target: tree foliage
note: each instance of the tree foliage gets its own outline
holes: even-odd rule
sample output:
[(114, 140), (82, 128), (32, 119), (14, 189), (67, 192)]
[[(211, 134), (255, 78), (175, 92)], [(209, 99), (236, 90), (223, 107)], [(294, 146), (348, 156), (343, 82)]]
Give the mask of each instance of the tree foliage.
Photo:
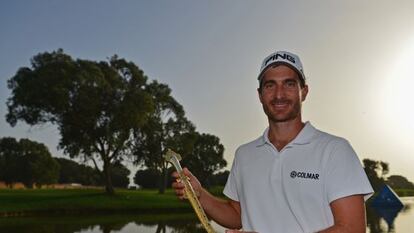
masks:
[(224, 147), (220, 142), (219, 138), (213, 135), (207, 134), (201, 134), (197, 132), (193, 132), (194, 142), (191, 153), (183, 156), (182, 165), (190, 168), (193, 174), (202, 182), (204, 186), (210, 186), (213, 181), (213, 173), (225, 167), (228, 163), (223, 159)]
[(43, 144), (32, 141), (28, 139), (21, 139), (18, 141), (13, 138), (2, 138), (0, 141), (0, 180), (4, 180), (9, 185), (15, 182), (23, 182), (27, 187), (31, 187), (35, 184), (39, 186), (45, 184), (49, 184), (56, 183), (58, 179), (60, 167), (58, 163), (53, 159), (47, 147)]
[(21, 172), (21, 168), (23, 161), (23, 155), (21, 152), (21, 148), (18, 141), (14, 138), (6, 137), (1, 139), (0, 140), (0, 180), (4, 181), (6, 184), (10, 185), (16, 182), (23, 182), (23, 177)]
[(119, 162), (116, 162), (113, 167), (111, 175), (113, 182), (114, 187), (123, 188), (127, 188), (129, 184), (129, 180), (130, 170), (124, 166), (124, 165)]
[(95, 169), (89, 166), (87, 166), (65, 158), (56, 158), (56, 160), (60, 166), (60, 174), (58, 182), (61, 184), (76, 183), (88, 186), (89, 185), (93, 186), (95, 185), (99, 185), (103, 183), (102, 179), (102, 175)]
[(148, 169), (144, 169), (146, 170), (138, 170), (135, 175), (134, 178), (134, 183), (138, 185), (143, 188), (157, 188), (159, 187), (160, 177), (160, 173), (159, 171)]
[(388, 177), (386, 183), (394, 189), (414, 189), (414, 184), (407, 179), (406, 177), (399, 175), (392, 175)]
[[(149, 82), (141, 69), (133, 63), (114, 56), (107, 61), (95, 61), (74, 59), (60, 49), (56, 51), (41, 53), (32, 58), (30, 67), (21, 67), (7, 83), (12, 94), (7, 101), (8, 112), (6, 116), (7, 121), (14, 127), (20, 120), (30, 125), (54, 124), (60, 132), (59, 148), (72, 158), (79, 157), (85, 161), (92, 161), (105, 178), (106, 192), (113, 193), (114, 184), (125, 186), (128, 171), (122, 167), (122, 163), (126, 158), (133, 159), (134, 163), (150, 170), (158, 172), (160, 181), (159, 190), (163, 193), (169, 176), (167, 165), (162, 156), (169, 147), (183, 155), (185, 161), (200, 178), (208, 183), (209, 177), (217, 170), (226, 165), (222, 157), (224, 149), (217, 137), (197, 133), (194, 126), (185, 116), (183, 107), (172, 97), (170, 87), (156, 81)], [(72, 178), (76, 180), (85, 179), (80, 177)], [(87, 179), (86, 183), (95, 182)]]
[[(78, 183), (84, 185), (99, 186), (105, 184), (105, 180), (101, 173), (94, 168), (83, 164), (78, 163), (75, 161), (63, 158), (55, 158), (59, 163), (61, 168), (60, 170), (59, 183), (63, 184), (70, 183)], [(129, 181), (129, 177), (130, 171), (123, 165), (119, 162), (117, 162), (113, 165), (113, 169), (111, 171), (111, 177), (113, 182), (113, 186), (121, 188), (127, 188)]]
[(78, 59), (74, 60), (61, 49), (50, 53), (46, 52), (35, 55), (31, 61), (31, 67), (22, 67), (17, 72), (8, 82), (8, 87), (13, 92), (7, 103), (8, 109), (7, 120), (13, 127), (19, 121), (23, 121), (31, 125), (50, 123), (56, 125), (60, 133), (59, 147), (71, 157), (81, 156), (86, 160), (92, 160), (99, 170), (97, 160), (101, 161), (103, 165), (101, 169), (106, 178), (106, 189), (107, 193), (113, 193), (111, 175), (111, 169), (114, 164), (130, 154), (130, 146), (133, 141), (133, 134), (144, 125), (154, 110), (152, 97), (147, 91), (147, 78), (135, 64), (114, 56), (108, 61), (102, 61), (98, 62)]
[(224, 171), (220, 172), (219, 172), (213, 175), (211, 179), (211, 185), (214, 186), (225, 186), (226, 183), (229, 175), (231, 173), (227, 170)]
[(389, 171), (389, 167), (388, 163), (381, 161), (377, 161), (369, 159), (363, 159), (364, 169), (371, 184), (373, 188), (376, 192), (380, 190), (385, 183), (385, 176)]
[(172, 97), (170, 88), (166, 85), (154, 81), (148, 85), (147, 91), (153, 96), (155, 105), (155, 111), (152, 112), (151, 116), (146, 125), (141, 128), (137, 133), (135, 139), (133, 153), (135, 156), (135, 164), (143, 164), (152, 172), (158, 172), (160, 181), (159, 184), (159, 192), (163, 193), (165, 189), (168, 177), (167, 168), (168, 164), (164, 160), (163, 155), (166, 151), (167, 148), (173, 148), (181, 152), (189, 147), (185, 146), (186, 139), (181, 135), (194, 131), (195, 128), (190, 121), (188, 121), (184, 115), (183, 107)]
[[(206, 188), (212, 185), (224, 185), (227, 180), (228, 172), (221, 172), (214, 174), (217, 171), (226, 166), (226, 162), (223, 157), (224, 148), (222, 144), (220, 144), (218, 137), (208, 134), (202, 134), (194, 131), (192, 132), (183, 134), (179, 138), (180, 144), (176, 143), (179, 152), (182, 156), (183, 160), (181, 162), (182, 166), (187, 166)], [(137, 171), (134, 178), (134, 182), (144, 188), (152, 188), (159, 187), (162, 185), (169, 185), (171, 182), (170, 176), (163, 177), (164, 174), (158, 169), (146, 169)], [(165, 174), (171, 174), (174, 168), (170, 167)], [(161, 160), (160, 163), (165, 161)]]
[(182, 107), (171, 95), (171, 91), (167, 85), (155, 81), (148, 85), (148, 90), (154, 98), (155, 110), (152, 114), (148, 122), (137, 134), (134, 146), (134, 154), (136, 157), (136, 164), (143, 164), (148, 169), (147, 173), (140, 173), (140, 175), (148, 175), (158, 173), (157, 180), (155, 183), (159, 185), (159, 192), (163, 193), (167, 185), (169, 176), (168, 166), (163, 157), (163, 155), (169, 147), (183, 156), (183, 164), (188, 166), (193, 173), (203, 182), (208, 186), (209, 184), (209, 179), (214, 172), (224, 167), (227, 163), (223, 158), (224, 147), (220, 143), (218, 137), (207, 134), (201, 134), (196, 131), (194, 125), (186, 118)]

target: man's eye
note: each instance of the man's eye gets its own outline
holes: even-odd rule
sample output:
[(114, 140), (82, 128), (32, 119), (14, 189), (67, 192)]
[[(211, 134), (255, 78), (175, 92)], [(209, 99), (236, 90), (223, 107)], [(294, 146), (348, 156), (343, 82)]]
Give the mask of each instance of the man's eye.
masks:
[(295, 87), (296, 85), (296, 83), (292, 81), (293, 82), (287, 82), (286, 85), (288, 87)]
[(265, 88), (269, 89), (267, 88), (271, 88), (275, 85), (272, 83), (267, 83), (266, 85), (265, 83)]

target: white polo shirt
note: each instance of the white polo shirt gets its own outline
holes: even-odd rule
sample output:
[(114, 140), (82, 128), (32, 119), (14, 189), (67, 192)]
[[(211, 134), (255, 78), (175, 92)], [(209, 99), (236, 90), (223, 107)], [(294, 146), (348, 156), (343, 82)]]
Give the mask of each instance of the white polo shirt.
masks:
[(271, 144), (268, 138), (268, 129), (257, 139), (241, 146), (237, 150), (229, 177), (223, 192), (231, 199), (240, 202), (241, 208), (241, 214), (243, 230), (248, 231), (256, 231), (260, 233), (281, 233), (316, 232), (328, 228), (334, 224), (333, 216), (329, 204), (336, 199), (357, 194), (364, 194), (366, 199), (374, 192), (356, 154), (350, 145), (345, 139), (325, 133), (314, 128), (308, 121), (295, 139), (279, 151)]

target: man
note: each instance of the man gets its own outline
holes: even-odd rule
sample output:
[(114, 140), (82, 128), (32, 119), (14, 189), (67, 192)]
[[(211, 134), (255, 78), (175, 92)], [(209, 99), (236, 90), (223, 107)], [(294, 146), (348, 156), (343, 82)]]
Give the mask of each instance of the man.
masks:
[[(238, 147), (224, 193), (230, 200), (222, 200), (212, 196), (201, 186), (197, 179), (185, 168), (185, 173), (189, 178), (207, 215), (220, 224), (231, 229), (240, 229), (262, 233), (335, 232), (348, 232), (356, 233), (365, 232), (365, 211), (364, 202), (373, 192), (359, 160), (353, 149), (345, 139), (316, 130), (309, 122), (303, 123), (301, 113), (301, 106), (308, 93), (308, 88), (300, 59), (297, 55), (283, 51), (278, 51), (265, 58), (262, 64), (258, 78), (259, 82), (258, 94), (265, 113), (268, 118), (269, 126), (260, 138)], [(179, 198), (184, 199), (183, 184), (175, 182), (173, 186)], [(179, 177), (174, 172), (173, 177)]]

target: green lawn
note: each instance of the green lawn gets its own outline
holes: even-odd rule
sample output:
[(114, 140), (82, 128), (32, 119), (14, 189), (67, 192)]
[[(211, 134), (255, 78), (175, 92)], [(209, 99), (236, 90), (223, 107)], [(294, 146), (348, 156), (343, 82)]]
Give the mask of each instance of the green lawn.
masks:
[(161, 195), (155, 190), (116, 190), (115, 196), (107, 196), (102, 190), (86, 189), (67, 190), (45, 189), (41, 190), (0, 190), (0, 215), (15, 215), (35, 213), (74, 212), (119, 212), (132, 211), (149, 213), (150, 212), (156, 213), (165, 210), (172, 210), (186, 212), (191, 211), (190, 205), (186, 202), (179, 201), (170, 189), (165, 194)]
[[(172, 190), (168, 189), (165, 194), (158, 194), (158, 190), (124, 190), (122, 189), (116, 190), (116, 194), (112, 196), (107, 195), (100, 189), (34, 189), (18, 190), (0, 189), (0, 216), (10, 216), (64, 213), (93, 213), (97, 212), (108, 213), (123, 213), (127, 212), (134, 213), (154, 213), (158, 214), (176, 212), (188, 213), (192, 211), (191, 207), (188, 202), (178, 200)], [(398, 196), (414, 196), (414, 190), (402, 190), (397, 189)], [(223, 187), (214, 187), (209, 191), (215, 195), (223, 197), (222, 192)]]
[(414, 189), (396, 189), (394, 190), (398, 195), (398, 196), (402, 197), (407, 196), (414, 196)]
[[(188, 202), (178, 200), (171, 189), (167, 189), (165, 194), (158, 194), (158, 190), (130, 190), (120, 189), (116, 190), (116, 194), (112, 196), (105, 194), (102, 189), (34, 189), (18, 190), (0, 189), (0, 216), (9, 216), (39, 214), (68, 213), (84, 213), (93, 212), (114, 213), (123, 212), (146, 213), (188, 212), (192, 211), (191, 207)], [(215, 195), (221, 195), (223, 187), (215, 187), (209, 190)]]

